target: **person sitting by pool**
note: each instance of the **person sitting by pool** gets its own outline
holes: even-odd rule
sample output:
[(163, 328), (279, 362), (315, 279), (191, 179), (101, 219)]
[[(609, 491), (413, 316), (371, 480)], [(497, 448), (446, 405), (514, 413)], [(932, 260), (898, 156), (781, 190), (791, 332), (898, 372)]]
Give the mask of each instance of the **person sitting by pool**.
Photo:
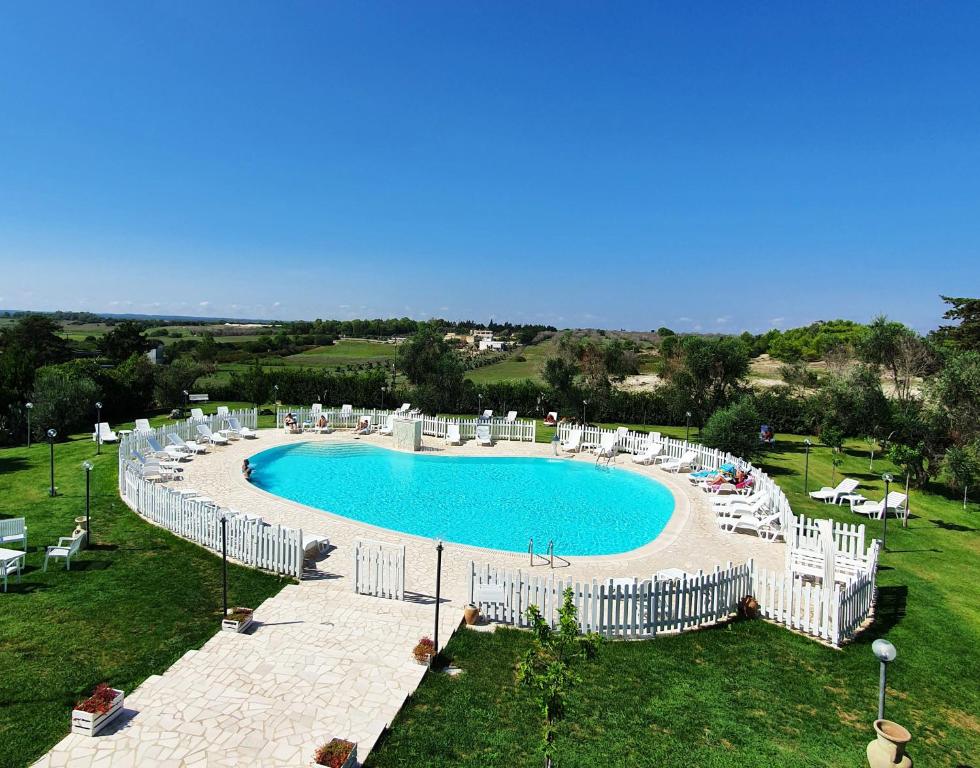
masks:
[(366, 417), (362, 417), (359, 421), (354, 431), (354, 434), (361, 435), (368, 434), (370, 431), (370, 419)]
[(247, 481), (250, 481), (253, 470), (251, 466), (248, 458), (244, 458), (242, 465), (241, 470), (244, 477)]
[(316, 425), (318, 429), (322, 430), (328, 428), (328, 422), (325, 416), (321, 413)]
[(284, 419), (284, 425), (289, 432), (298, 432), (299, 425), (296, 419), (292, 413), (288, 412)]

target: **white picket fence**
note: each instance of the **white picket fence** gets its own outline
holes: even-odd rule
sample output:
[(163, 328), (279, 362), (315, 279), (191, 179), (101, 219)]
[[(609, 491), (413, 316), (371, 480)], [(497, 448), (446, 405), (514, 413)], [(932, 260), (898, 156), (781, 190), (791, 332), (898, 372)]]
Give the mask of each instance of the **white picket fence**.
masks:
[(643, 638), (704, 627), (726, 621), (737, 612), (739, 599), (752, 594), (759, 603), (761, 617), (836, 647), (853, 638), (871, 614), (874, 600), (874, 571), (864, 572), (847, 584), (819, 585), (789, 575), (757, 570), (752, 560), (736, 567), (729, 563), (710, 572), (693, 574), (680, 579), (609, 579), (586, 582), (503, 571), (471, 563), (470, 598), (489, 620), (521, 627), (528, 626), (527, 609), (535, 604), (549, 624), (555, 627), (565, 588), (571, 588), (581, 631), (612, 637)]
[[(730, 464), (744, 471), (753, 477), (755, 492), (768, 494), (771, 500), (770, 506), (773, 511), (779, 513), (782, 531), (787, 531), (792, 522), (793, 513), (787, 498), (778, 485), (765, 473), (740, 457), (698, 444), (662, 436), (657, 442), (663, 444), (664, 454), (672, 458), (679, 458), (689, 452), (695, 454), (694, 465), (706, 469), (717, 469), (724, 464)], [(567, 440), (572, 430), (582, 430), (581, 445), (585, 448), (599, 446), (604, 435), (616, 435), (617, 430), (594, 427), (583, 427), (561, 422), (557, 428), (558, 438), (563, 441)], [(619, 452), (634, 454), (642, 452), (653, 438), (651, 434), (629, 430), (618, 438), (617, 445)]]
[(357, 593), (398, 600), (404, 600), (405, 576), (405, 545), (392, 545), (369, 540), (360, 539), (355, 542), (353, 557), (354, 561), (354, 570), (353, 589)]
[(521, 571), (509, 572), (471, 563), (470, 599), (489, 620), (524, 627), (528, 626), (527, 609), (533, 605), (538, 607), (545, 621), (555, 627), (565, 591), (570, 587), (581, 632), (595, 632), (608, 637), (647, 638), (666, 633), (674, 633), (718, 623), (730, 617), (737, 611), (738, 601), (749, 592), (752, 568), (750, 563), (738, 566), (730, 563), (711, 572), (694, 574), (681, 579), (614, 579), (585, 581), (531, 575)]
[[(221, 519), (225, 512), (212, 503), (183, 495), (177, 490), (142, 478), (138, 463), (127, 462), (123, 469), (124, 479), (122, 497), (131, 508), (145, 518), (178, 535), (217, 553), (222, 551)], [(228, 516), (226, 527), (226, 550), (229, 557), (249, 566), (297, 578), (302, 578), (304, 553), (302, 531), (278, 526), (268, 526), (256, 521), (247, 521), (240, 517)]]
[[(465, 440), (474, 438), (477, 425), (489, 426), (491, 439), (534, 442), (536, 437), (536, 422), (531, 419), (517, 419), (511, 422), (497, 417), (490, 419), (430, 416), (421, 414), (416, 416), (422, 420), (422, 430), (424, 435), (439, 438), (445, 437), (449, 424), (459, 425), (461, 438)], [(393, 412), (389, 410), (355, 408), (350, 411), (345, 412), (337, 408), (325, 408), (318, 410), (304, 407), (294, 408), (277, 407), (276, 424), (279, 429), (283, 427), (286, 414), (291, 413), (300, 424), (311, 424), (319, 419), (320, 414), (324, 416), (331, 427), (341, 429), (355, 427), (362, 418), (370, 417), (372, 425), (376, 427), (384, 425)]]

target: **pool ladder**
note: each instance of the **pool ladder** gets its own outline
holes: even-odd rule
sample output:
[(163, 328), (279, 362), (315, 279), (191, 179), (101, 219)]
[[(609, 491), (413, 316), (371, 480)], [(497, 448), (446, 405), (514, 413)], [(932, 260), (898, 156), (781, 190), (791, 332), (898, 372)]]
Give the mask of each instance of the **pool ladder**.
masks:
[[(554, 549), (554, 540), (549, 540), (545, 556), (534, 552), (534, 540), (532, 536), (529, 540), (528, 550), (530, 563), (531, 567), (548, 564), (551, 569), (556, 568), (555, 561), (557, 560), (562, 564), (558, 567), (567, 567), (571, 565), (570, 561), (563, 557), (556, 555)], [(541, 562), (535, 562), (535, 558)]]

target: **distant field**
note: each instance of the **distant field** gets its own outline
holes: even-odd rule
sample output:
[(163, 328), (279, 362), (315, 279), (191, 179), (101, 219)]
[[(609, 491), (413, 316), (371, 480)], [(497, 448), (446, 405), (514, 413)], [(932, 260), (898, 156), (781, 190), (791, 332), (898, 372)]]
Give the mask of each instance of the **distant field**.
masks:
[(529, 379), (543, 384), (543, 371), (545, 362), (553, 350), (553, 346), (549, 341), (541, 344), (520, 349), (512, 357), (520, 356), (524, 357), (525, 361), (516, 361), (511, 358), (495, 364), (467, 371), (466, 378), (480, 384), (502, 382), (500, 381)]
[(342, 339), (330, 346), (322, 346), (281, 359), (284, 364), (290, 366), (330, 367), (373, 362), (390, 362), (397, 354), (398, 347), (394, 344), (357, 340)]

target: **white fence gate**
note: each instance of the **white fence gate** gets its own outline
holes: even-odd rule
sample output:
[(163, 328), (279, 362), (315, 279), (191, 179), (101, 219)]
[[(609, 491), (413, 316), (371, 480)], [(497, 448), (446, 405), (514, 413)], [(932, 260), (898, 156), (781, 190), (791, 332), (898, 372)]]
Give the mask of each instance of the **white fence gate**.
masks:
[(404, 600), (405, 574), (405, 546), (387, 544), (380, 542), (359, 539), (354, 544), (354, 591), (357, 593), (398, 600)]

